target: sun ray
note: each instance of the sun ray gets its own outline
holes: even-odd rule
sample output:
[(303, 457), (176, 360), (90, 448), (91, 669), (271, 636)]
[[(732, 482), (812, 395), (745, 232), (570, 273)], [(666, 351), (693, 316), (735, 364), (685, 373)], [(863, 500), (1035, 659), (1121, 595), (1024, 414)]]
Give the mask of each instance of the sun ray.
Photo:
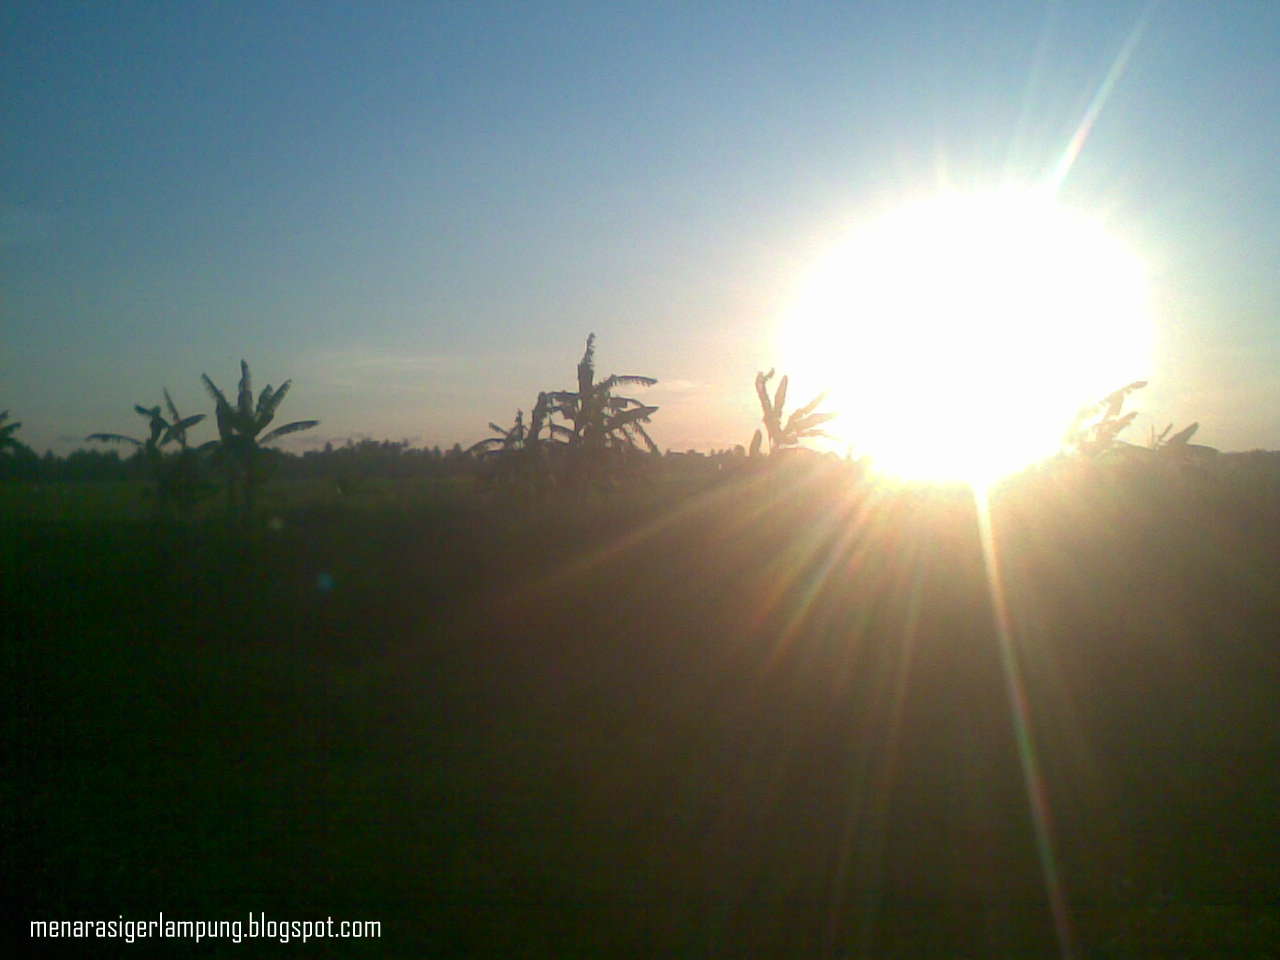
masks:
[(1031, 813), (1045, 891), (1054, 922), (1060, 955), (1065, 958), (1075, 957), (1074, 937), (1064, 889), (1057, 863), (1048, 794), (1041, 774), (1030, 722), (1030, 709), (1014, 643), (1013, 625), (1008, 609), (993, 527), (988, 489), (975, 486), (973, 490), (983, 558), (1004, 678), (1029, 808)]
[(1127, 69), (1131, 58), (1146, 29), (1153, 11), (1158, 4), (1158, 0), (1152, 0), (1139, 15), (1134, 26), (1112, 63), (1087, 107), (1081, 120), (1050, 175), (1050, 184), (1055, 192), (1059, 189), (1077, 160), (1099, 116), (1116, 85)]

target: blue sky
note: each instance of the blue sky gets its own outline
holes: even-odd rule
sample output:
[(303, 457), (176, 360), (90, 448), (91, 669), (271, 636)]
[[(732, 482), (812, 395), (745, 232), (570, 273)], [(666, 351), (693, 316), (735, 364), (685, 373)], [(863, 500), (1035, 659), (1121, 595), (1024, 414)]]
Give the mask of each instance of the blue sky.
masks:
[[(798, 275), (862, 210), (931, 186), (1039, 178), (1054, 167), (1128, 40), (1137, 41), (1062, 188), (1064, 201), (1102, 214), (1150, 263), (1160, 336), (1142, 409), (1159, 421), (1200, 419), (1204, 441), (1227, 449), (1280, 446), (1280, 70), (1280, 3), (773, 3), (769, 4), (212, 3), (10, 4), (0, 14), (0, 329), (0, 405), (25, 423), (20, 436), (37, 449), (69, 450), (88, 431), (134, 429), (133, 402), (155, 403), (166, 385), (185, 412), (207, 409), (200, 373), (231, 389), (243, 355), (260, 383), (296, 380), (282, 415), (324, 421), (293, 446), (356, 435), (446, 444), (475, 441), (544, 389), (569, 386), (587, 332), (596, 331), (601, 371), (656, 375), (654, 436), (676, 449), (745, 443), (755, 425), (753, 373), (774, 364), (774, 326)], [(825, 387), (796, 382), (796, 397)]]

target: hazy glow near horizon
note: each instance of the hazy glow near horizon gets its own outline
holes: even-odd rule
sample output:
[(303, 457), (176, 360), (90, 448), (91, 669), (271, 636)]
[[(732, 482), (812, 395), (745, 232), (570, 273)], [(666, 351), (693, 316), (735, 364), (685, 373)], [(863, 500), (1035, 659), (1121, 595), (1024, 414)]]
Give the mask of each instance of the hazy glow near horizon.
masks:
[(1094, 218), (1062, 206), (1044, 192), (1008, 189), (943, 195), (909, 203), (858, 226), (806, 276), (777, 333), (785, 371), (828, 394), (827, 408), (841, 413), (829, 431), (884, 472), (909, 480), (987, 483), (1055, 452), (1078, 409), (1117, 387), (1149, 374), (1153, 334), (1146, 275), (1141, 259)]

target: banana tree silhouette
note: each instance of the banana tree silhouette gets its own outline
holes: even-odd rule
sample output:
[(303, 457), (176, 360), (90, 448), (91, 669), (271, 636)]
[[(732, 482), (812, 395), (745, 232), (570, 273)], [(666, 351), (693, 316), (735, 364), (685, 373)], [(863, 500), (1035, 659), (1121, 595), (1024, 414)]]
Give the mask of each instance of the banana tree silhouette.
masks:
[(1147, 382), (1139, 379), (1113, 392), (1098, 403), (1087, 405), (1076, 416), (1065, 438), (1064, 445), (1067, 451), (1091, 459), (1096, 459), (1121, 450), (1139, 449), (1118, 439), (1119, 434), (1132, 424), (1137, 415), (1136, 410), (1120, 415), (1123, 404), (1130, 394), (1147, 386)]
[(578, 391), (555, 391), (548, 394), (550, 412), (559, 414), (572, 424), (570, 444), (595, 450), (611, 447), (624, 447), (638, 449), (641, 440), (652, 454), (660, 452), (643, 426), (658, 408), (628, 397), (617, 396), (612, 392), (620, 385), (652, 386), (659, 382), (655, 378), (635, 375), (611, 375), (598, 383), (595, 379), (594, 358), (595, 333), (588, 336), (584, 353), (577, 367)]
[(295, 421), (261, 434), (274, 418), (275, 413), (291, 386), (291, 379), (274, 389), (269, 385), (262, 389), (255, 405), (248, 363), (242, 359), (237, 402), (234, 407), (207, 374), (202, 374), (203, 383), (215, 401), (215, 410), (219, 439), (208, 445), (226, 475), (229, 510), (244, 521), (251, 517), (257, 489), (265, 477), (265, 445), (283, 436), (311, 428), (319, 424), (318, 420)]
[(1199, 430), (1199, 423), (1195, 422), (1170, 436), (1173, 425), (1171, 421), (1157, 437), (1154, 431), (1154, 425), (1151, 429), (1151, 440), (1148, 448), (1153, 454), (1167, 462), (1182, 464), (1202, 463), (1216, 456), (1219, 451), (1215, 448), (1205, 445), (1189, 443), (1190, 439)]
[[(530, 422), (524, 440), (527, 448), (545, 452), (547, 447), (562, 446), (572, 443), (574, 439), (574, 432), (569, 428), (552, 420), (552, 416), (556, 412), (555, 401), (549, 392), (539, 392), (536, 402), (532, 410)], [(548, 434), (545, 441), (542, 436), (544, 426)]]
[(9, 411), (0, 412), (0, 453), (11, 451), (16, 453), (23, 445), (12, 435), (22, 426), (21, 422), (6, 423), (9, 417)]
[[(655, 378), (636, 375), (611, 375), (597, 382), (595, 378), (594, 333), (588, 335), (584, 352), (577, 368), (578, 391), (553, 391), (546, 394), (546, 415), (558, 414), (571, 424), (571, 428), (552, 429), (552, 438), (565, 437), (571, 480), (581, 482), (600, 477), (611, 459), (641, 449), (641, 442), (651, 455), (660, 455), (659, 449), (643, 426), (659, 408), (629, 397), (615, 395), (613, 390), (622, 385), (653, 386), (658, 382)], [(542, 423), (535, 416), (535, 424)]]
[(8, 422), (9, 411), (0, 412), (0, 478), (30, 479), (35, 480), (41, 477), (41, 460), (33, 450), (14, 436), (18, 429), (22, 426), (21, 422)]
[(466, 453), (482, 457), (516, 452), (525, 448), (526, 430), (523, 420), (523, 411), (518, 409), (513, 427), (504, 428), (493, 422), (488, 423), (490, 428), (496, 435), (483, 439), (467, 449)]
[[(179, 508), (189, 510), (199, 495), (199, 473), (195, 451), (190, 450), (187, 443), (187, 431), (205, 419), (204, 413), (184, 418), (180, 415), (166, 387), (163, 392), (169, 420), (163, 416), (159, 404), (149, 409), (135, 403), (134, 410), (148, 421), (149, 435), (143, 439), (112, 433), (95, 433), (87, 436), (86, 440), (131, 444), (139, 450), (159, 509)], [(163, 448), (175, 441), (181, 449), (174, 455), (166, 455)]]
[(1119, 440), (1119, 434), (1132, 424), (1137, 415), (1136, 410), (1121, 414), (1122, 406), (1130, 394), (1147, 386), (1147, 381), (1135, 381), (1110, 394), (1098, 403), (1087, 406), (1078, 413), (1064, 440), (1063, 453), (1068, 457), (1075, 455), (1087, 461), (1108, 461), (1120, 458), (1126, 463), (1156, 465), (1181, 468), (1201, 466), (1215, 458), (1219, 451), (1211, 446), (1189, 443), (1200, 427), (1197, 421), (1174, 433), (1172, 421), (1158, 435), (1152, 426), (1148, 444), (1144, 446)]
[[(802, 439), (827, 435), (819, 426), (837, 417), (837, 413), (815, 413), (826, 394), (820, 394), (807, 404), (793, 412), (784, 424), (782, 417), (787, 394), (788, 376), (782, 376), (772, 400), (769, 395), (767, 384), (776, 371), (771, 368), (768, 373), (757, 372), (755, 387), (762, 411), (764, 424), (768, 436), (770, 453), (798, 446)], [(761, 430), (756, 429), (749, 448), (749, 456), (757, 458), (760, 454), (763, 438)]]
[[(471, 446), (466, 452), (488, 463), (490, 467), (484, 478), (486, 482), (506, 483), (521, 482), (529, 486), (532, 492), (543, 490), (550, 482), (550, 460), (553, 449), (566, 447), (573, 440), (573, 432), (567, 427), (550, 421), (552, 402), (548, 393), (541, 391), (533, 408), (529, 424), (524, 424), (523, 411), (518, 410), (513, 424), (509, 429), (492, 422), (488, 425), (494, 434)], [(545, 438), (541, 435), (544, 429), (548, 432)]]
[(509, 429), (492, 422), (488, 425), (495, 435), (481, 440), (466, 450), (467, 455), (476, 457), (486, 465), (480, 477), (482, 486), (507, 485), (519, 477), (528, 455), (531, 451), (527, 444), (528, 432), (523, 419), (523, 411), (518, 410), (513, 424)]

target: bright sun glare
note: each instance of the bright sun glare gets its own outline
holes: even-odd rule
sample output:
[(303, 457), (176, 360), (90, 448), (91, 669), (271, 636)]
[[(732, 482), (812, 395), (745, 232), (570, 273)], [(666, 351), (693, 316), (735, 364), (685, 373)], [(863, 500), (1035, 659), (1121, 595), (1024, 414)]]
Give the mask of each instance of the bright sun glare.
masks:
[(1144, 268), (1138, 257), (1094, 219), (1063, 206), (1038, 191), (1002, 190), (983, 193), (949, 194), (906, 205), (858, 227), (806, 277), (779, 330), (778, 354), (799, 389), (828, 390), (827, 408), (841, 414), (830, 426), (842, 452), (847, 443), (884, 473), (909, 480), (984, 485), (1055, 452), (1080, 407), (1148, 372), (1152, 334)]

